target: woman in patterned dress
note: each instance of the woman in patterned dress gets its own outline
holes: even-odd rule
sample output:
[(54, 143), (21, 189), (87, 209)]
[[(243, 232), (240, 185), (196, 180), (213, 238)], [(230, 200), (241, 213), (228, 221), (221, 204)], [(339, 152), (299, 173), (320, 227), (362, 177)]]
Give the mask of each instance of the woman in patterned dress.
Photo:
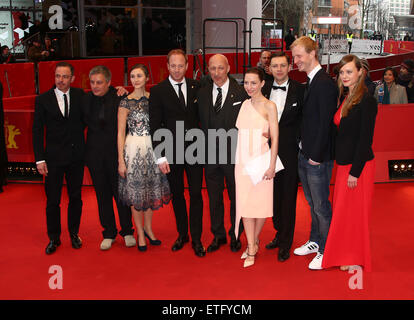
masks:
[(149, 127), (149, 93), (144, 89), (148, 78), (148, 71), (145, 65), (137, 64), (130, 70), (130, 80), (134, 88), (133, 92), (121, 101), (118, 113), (118, 132), (119, 194), (121, 201), (130, 206), (137, 231), (137, 242), (139, 251), (147, 251), (145, 236), (152, 245), (160, 245), (161, 241), (156, 239), (152, 229), (152, 221), (153, 211), (161, 208), (164, 204), (168, 204), (171, 199), (171, 195), (167, 178), (159, 169), (153, 152)]

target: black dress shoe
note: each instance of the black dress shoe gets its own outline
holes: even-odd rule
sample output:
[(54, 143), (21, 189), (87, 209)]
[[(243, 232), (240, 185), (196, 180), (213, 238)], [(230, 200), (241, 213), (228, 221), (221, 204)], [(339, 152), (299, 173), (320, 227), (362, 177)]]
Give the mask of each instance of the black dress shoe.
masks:
[(283, 262), (287, 260), (288, 258), (289, 260), (290, 254), (289, 249), (280, 248), (278, 254), (278, 261)]
[(139, 251), (143, 252), (147, 251), (147, 245), (141, 246), (138, 244), (137, 247)]
[(48, 255), (53, 253), (55, 252), (57, 247), (61, 245), (61, 241), (58, 239), (56, 240), (50, 240), (49, 244), (47, 246), (45, 251)]
[(75, 249), (80, 249), (82, 246), (82, 241), (79, 236), (75, 234), (72, 234), (70, 235), (72, 247)]
[(187, 236), (183, 237), (179, 237), (174, 243), (172, 247), (172, 251), (177, 251), (183, 248), (184, 244), (188, 242), (189, 242), (189, 237)]
[(211, 253), (219, 249), (220, 245), (228, 243), (226, 238), (214, 238), (212, 242), (207, 249), (207, 252)]
[(241, 248), (241, 244), (240, 240), (234, 240), (236, 239), (232, 240), (231, 241), (230, 248), (232, 252), (238, 252)]
[(147, 237), (151, 245), (161, 245), (161, 241), (157, 239), (154, 240), (150, 238), (150, 237), (146, 232), (144, 229), (144, 236)]
[(201, 242), (197, 242), (199, 243), (192, 243), (192, 247), (196, 256), (200, 257), (204, 257), (206, 255), (206, 251), (204, 247)]
[(280, 246), (279, 245), (278, 239), (277, 241), (275, 237), (274, 239), (267, 244), (266, 243), (266, 247), (265, 245), (266, 249), (274, 249)]

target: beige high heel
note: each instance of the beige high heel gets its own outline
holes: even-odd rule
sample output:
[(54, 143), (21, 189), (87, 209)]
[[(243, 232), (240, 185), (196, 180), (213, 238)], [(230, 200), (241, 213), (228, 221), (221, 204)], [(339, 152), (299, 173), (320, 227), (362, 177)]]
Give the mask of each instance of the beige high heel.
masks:
[(249, 254), (247, 250), (247, 256), (245, 260), (244, 261), (244, 268), (250, 267), (250, 266), (254, 265), (255, 261), (255, 257), (258, 252), (258, 246), (256, 245), (256, 249), (254, 254)]
[[(246, 259), (248, 255), (248, 246), (245, 251), (242, 253), (241, 258), (242, 259)], [(259, 247), (260, 240), (258, 240), (256, 241), (257, 251), (258, 249), (258, 245)]]

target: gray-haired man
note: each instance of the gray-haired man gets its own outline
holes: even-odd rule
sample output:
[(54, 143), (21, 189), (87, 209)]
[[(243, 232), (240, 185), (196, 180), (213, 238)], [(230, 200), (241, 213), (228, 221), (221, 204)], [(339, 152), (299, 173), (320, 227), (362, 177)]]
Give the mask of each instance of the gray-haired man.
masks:
[(106, 66), (96, 66), (89, 72), (90, 83), (92, 91), (86, 95), (85, 108), (85, 121), (88, 126), (85, 161), (89, 169), (94, 186), (97, 198), (100, 222), (103, 228), (103, 235), (104, 239), (100, 245), (101, 250), (106, 250), (110, 249), (118, 233), (116, 225), (113, 204), (113, 198), (115, 199), (117, 206), (121, 228), (120, 235), (124, 237), (126, 246), (131, 247), (136, 245), (133, 233), (130, 208), (119, 202), (118, 191), (118, 174), (117, 129), (117, 117), (118, 107), (122, 98), (117, 95), (117, 90), (111, 86), (111, 72)]

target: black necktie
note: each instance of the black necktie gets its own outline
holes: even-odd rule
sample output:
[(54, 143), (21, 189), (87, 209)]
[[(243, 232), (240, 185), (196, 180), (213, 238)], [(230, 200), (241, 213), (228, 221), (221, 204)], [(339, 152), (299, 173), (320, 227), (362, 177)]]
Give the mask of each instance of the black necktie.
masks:
[(272, 89), (275, 90), (280, 89), (284, 91), (286, 91), (286, 86), (272, 86)]
[(177, 83), (176, 85), (178, 86), (178, 90), (180, 103), (181, 103), (184, 108), (186, 106), (185, 99), (183, 93), (181, 89), (181, 87), (183, 83)]
[(66, 94), (63, 94), (64, 102), (64, 117), (67, 118), (68, 118), (68, 112), (69, 114), (68, 106), (68, 102)]
[(304, 96), (305, 97), (307, 96), (309, 87), (310, 79), (311, 78), (307, 77), (307, 81), (305, 85)]
[(215, 112), (217, 113), (221, 110), (222, 106), (222, 88), (217, 87), (219, 88), (217, 88), (218, 92), (218, 93), (214, 107)]

